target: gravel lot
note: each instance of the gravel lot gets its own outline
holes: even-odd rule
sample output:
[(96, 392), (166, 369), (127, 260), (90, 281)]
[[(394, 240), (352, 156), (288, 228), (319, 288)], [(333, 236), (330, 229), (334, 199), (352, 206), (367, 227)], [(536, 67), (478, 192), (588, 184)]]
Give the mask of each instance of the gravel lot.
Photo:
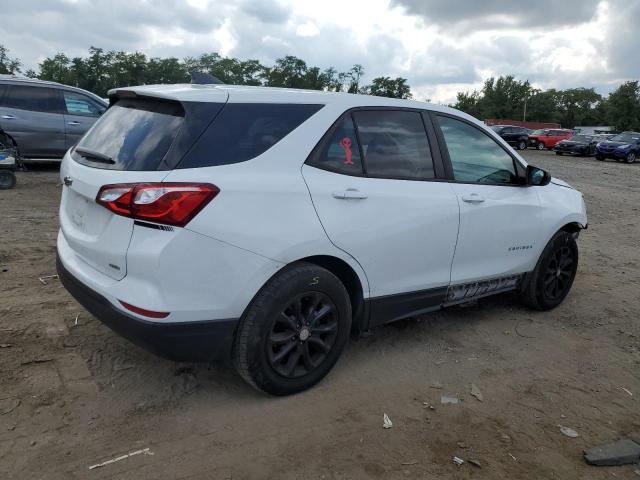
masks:
[[(19, 175), (17, 189), (0, 192), (0, 478), (48, 479), (123, 478), (150, 479), (253, 478), (380, 478), (593, 479), (636, 478), (632, 471), (640, 466), (590, 467), (582, 461), (582, 450), (640, 429), (640, 335), (639, 254), (640, 164), (630, 165), (528, 151), (527, 158), (583, 191), (589, 210), (589, 229), (580, 236), (581, 259), (577, 280), (567, 300), (554, 311), (542, 313), (526, 310), (510, 294), (377, 329), (365, 338), (352, 342), (332, 373), (316, 389), (288, 398), (270, 398), (251, 389), (231, 371), (204, 365), (178, 364), (162, 360), (128, 343), (86, 313), (53, 278), (42, 284), (37, 277), (54, 274), (59, 189), (56, 169), (41, 167)], [(146, 447), (149, 451), (89, 471), (90, 466)], [(458, 394), (462, 401), (454, 405), (440, 405), (442, 394)], [(453, 456), (480, 461), (481, 469), (468, 463), (458, 467), (452, 463)], [(558, 425), (572, 427), (580, 436), (571, 439), (561, 433)], [(469, 394), (472, 382), (483, 392), (482, 403)], [(393, 429), (382, 429), (384, 412), (392, 419)]]

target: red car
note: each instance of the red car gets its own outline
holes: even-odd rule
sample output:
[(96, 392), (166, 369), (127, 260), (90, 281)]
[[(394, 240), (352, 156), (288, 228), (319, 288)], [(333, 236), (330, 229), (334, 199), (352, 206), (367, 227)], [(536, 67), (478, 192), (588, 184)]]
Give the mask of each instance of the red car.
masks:
[(553, 148), (559, 141), (570, 138), (573, 134), (572, 130), (562, 129), (540, 129), (532, 132), (529, 136), (529, 146), (536, 148), (540, 150)]

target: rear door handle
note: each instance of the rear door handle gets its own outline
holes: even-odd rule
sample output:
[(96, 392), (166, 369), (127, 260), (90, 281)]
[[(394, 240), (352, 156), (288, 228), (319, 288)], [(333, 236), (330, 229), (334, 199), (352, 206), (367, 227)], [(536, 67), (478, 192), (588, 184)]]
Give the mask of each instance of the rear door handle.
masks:
[(476, 193), (470, 193), (472, 194), (463, 195), (462, 198), (463, 201), (469, 203), (481, 203), (485, 201), (484, 197)]
[(2, 119), (6, 119), (8, 120), (15, 119), (15, 116), (11, 115), (2, 115)]
[(80, 122), (76, 121), (70, 121), (69, 120), (68, 125), (80, 125)]
[(336, 191), (332, 192), (332, 196), (337, 199), (366, 199), (367, 195), (354, 188), (350, 188), (340, 191)]

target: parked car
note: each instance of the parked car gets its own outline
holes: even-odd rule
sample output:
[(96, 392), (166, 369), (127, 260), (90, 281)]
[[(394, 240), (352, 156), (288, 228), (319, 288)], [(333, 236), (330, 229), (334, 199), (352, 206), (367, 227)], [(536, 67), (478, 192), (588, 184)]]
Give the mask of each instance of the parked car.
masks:
[(596, 158), (601, 161), (610, 158), (628, 163), (634, 163), (640, 155), (640, 133), (631, 131), (626, 131), (611, 137), (607, 140), (598, 143), (596, 149)]
[(570, 138), (573, 134), (571, 130), (563, 129), (541, 129), (539, 130), (535, 130), (529, 137), (529, 145), (539, 150), (551, 149), (560, 141)]
[(503, 139), (471, 116), (444, 106), (381, 97), (255, 87), (167, 85), (122, 88), (109, 92), (113, 104), (75, 148), (66, 153), (61, 166), (62, 192), (56, 262), (60, 280), (75, 298), (105, 324), (135, 342), (172, 359), (232, 362), (239, 373), (253, 386), (277, 396), (302, 391), (322, 379), (338, 360), (351, 332), (362, 332), (378, 325), (505, 291), (516, 291), (528, 306), (545, 311), (561, 303), (571, 288), (578, 262), (577, 234), (588, 225), (582, 193), (543, 170), (527, 164)]
[(529, 143), (529, 136), (526, 128), (522, 127), (507, 125), (495, 125), (490, 127), (502, 138), (508, 143), (517, 149), (522, 150), (526, 149)]
[(25, 160), (60, 160), (68, 149), (76, 143), (108, 106), (100, 97), (81, 89), (56, 83), (2, 74), (0, 78), (0, 128), (13, 138), (17, 145), (21, 156)]
[(571, 138), (559, 141), (553, 148), (557, 155), (569, 154), (580, 155), (578, 156), (593, 155), (595, 152), (597, 143), (602, 139), (600, 136), (592, 135), (587, 135), (575, 134)]

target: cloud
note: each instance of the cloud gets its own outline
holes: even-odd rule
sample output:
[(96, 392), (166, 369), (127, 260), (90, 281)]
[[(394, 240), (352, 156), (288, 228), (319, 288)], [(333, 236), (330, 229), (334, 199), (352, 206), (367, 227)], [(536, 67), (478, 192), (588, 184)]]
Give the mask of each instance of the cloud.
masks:
[(538, 0), (534, 2), (523, 0), (483, 0), (479, 2), (475, 0), (458, 0), (454, 2), (447, 0), (392, 0), (392, 5), (403, 7), (408, 13), (420, 16), (428, 23), (437, 23), (443, 31), (453, 27), (458, 31), (464, 30), (468, 32), (482, 30), (501, 28), (523, 28), (546, 29), (583, 23), (589, 21), (595, 14), (599, 0)]
[(365, 67), (365, 83), (377, 76), (401, 76), (408, 79), (416, 97), (445, 102), (454, 101), (456, 91), (479, 89), (486, 77), (513, 74), (520, 79), (528, 79), (540, 88), (594, 87), (604, 94), (623, 81), (640, 77), (640, 57), (637, 53), (637, 20), (640, 16), (640, 2), (635, 0), (572, 0), (566, 1), (478, 0), (367, 0), (366, 4), (341, 0), (323, 0), (322, 8), (316, 3), (299, 0), (191, 0), (184, 2), (165, 0), (3, 0), (0, 43), (9, 48), (12, 56), (20, 58), (27, 68), (33, 68), (45, 58), (62, 51), (69, 56), (85, 56), (90, 45), (108, 50), (140, 51), (150, 56), (183, 58), (213, 51), (243, 59), (257, 59), (268, 65), (286, 55), (296, 55), (312, 66), (331, 67), (344, 72), (357, 63)]

